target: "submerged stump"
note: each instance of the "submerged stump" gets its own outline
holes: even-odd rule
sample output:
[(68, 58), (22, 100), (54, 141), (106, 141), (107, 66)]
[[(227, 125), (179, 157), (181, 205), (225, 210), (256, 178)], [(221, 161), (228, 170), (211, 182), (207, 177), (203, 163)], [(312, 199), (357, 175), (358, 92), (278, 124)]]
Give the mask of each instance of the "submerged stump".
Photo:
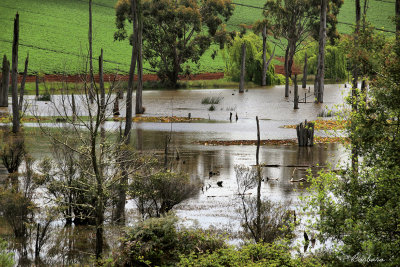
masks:
[(308, 123), (306, 119), (305, 122), (300, 123), (296, 128), (298, 141), (298, 145), (301, 146), (313, 146), (314, 136), (314, 123), (310, 122), (309, 121)]

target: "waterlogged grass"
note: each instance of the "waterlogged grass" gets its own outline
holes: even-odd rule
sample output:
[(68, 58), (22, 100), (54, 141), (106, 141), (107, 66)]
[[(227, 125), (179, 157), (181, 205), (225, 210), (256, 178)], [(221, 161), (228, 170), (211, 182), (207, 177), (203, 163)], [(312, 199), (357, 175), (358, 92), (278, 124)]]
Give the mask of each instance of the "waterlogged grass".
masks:
[(202, 99), (201, 104), (205, 105), (208, 104), (219, 104), (220, 102), (223, 98), (223, 97), (218, 96), (216, 97), (206, 97)]

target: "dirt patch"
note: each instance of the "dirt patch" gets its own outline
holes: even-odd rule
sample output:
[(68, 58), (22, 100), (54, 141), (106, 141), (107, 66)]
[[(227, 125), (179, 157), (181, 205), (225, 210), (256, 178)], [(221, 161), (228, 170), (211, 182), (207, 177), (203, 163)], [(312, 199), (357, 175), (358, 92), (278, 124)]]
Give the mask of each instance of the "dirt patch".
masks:
[[(347, 125), (347, 121), (343, 120), (344, 121), (334, 120), (316, 120), (311, 122), (315, 123), (315, 130), (341, 130), (345, 129), (346, 125)], [(285, 125), (284, 128), (296, 129), (296, 126), (298, 125)]]
[[(81, 83), (89, 80), (89, 76), (79, 75), (72, 75), (50, 74), (45, 74), (43, 79), (47, 82), (60, 82), (77, 83)], [(214, 73), (203, 73), (186, 76), (179, 76), (179, 80), (185, 81), (192, 80), (215, 80), (224, 78), (224, 72), (216, 72)], [(143, 81), (158, 81), (159, 79), (156, 74), (143, 74)], [(275, 65), (275, 73), (284, 75), (284, 69), (283, 65)], [(115, 79), (115, 74), (104, 74), (104, 79), (106, 82), (111, 81)], [(299, 67), (293, 64), (292, 69), (292, 74), (300, 74), (302, 73)], [(129, 81), (129, 75), (117, 75), (117, 80), (122, 81)], [(36, 76), (32, 75), (28, 75), (26, 82), (35, 82)], [(284, 62), (284, 58), (280, 57), (276, 57), (275, 59), (281, 62)], [(99, 83), (99, 75), (95, 73), (95, 81)], [(21, 82), (22, 78), (22, 75), (19, 75), (18, 82)], [(135, 75), (134, 79), (137, 80), (137, 75)]]
[[(44, 80), (47, 82), (57, 82), (80, 83), (85, 81), (85, 79), (89, 81), (89, 76), (85, 77), (84, 75), (67, 75), (49, 74), (44, 75)], [(218, 72), (216, 73), (203, 73), (194, 75), (184, 76), (180, 76), (179, 80), (211, 80), (220, 79), (224, 78), (224, 72)], [(117, 75), (115, 78), (115, 74), (105, 74), (103, 79), (107, 82), (115, 79), (121, 81), (129, 81), (129, 75)], [(158, 81), (159, 79), (156, 74), (143, 74), (143, 81)], [(27, 77), (27, 82), (35, 82), (37, 76), (31, 75)], [(99, 83), (99, 75), (95, 73), (95, 81)], [(21, 74), (19, 77), (19, 82), (23, 79)], [(137, 80), (137, 75), (135, 75), (135, 80)]]
[[(193, 122), (202, 120), (204, 119), (196, 118), (181, 117), (173, 116), (157, 117), (137, 116), (132, 119), (133, 122), (150, 122), (169, 123), (181, 123), (185, 122), (185, 123), (189, 122)], [(113, 120), (116, 121), (124, 121), (125, 119), (125, 117), (114, 117)]]
[[(231, 140), (227, 141), (221, 140), (208, 140), (204, 141), (198, 141), (194, 143), (207, 146), (220, 146), (241, 145), (255, 145), (257, 144), (257, 140)], [(315, 144), (338, 143), (348, 142), (348, 139), (343, 137), (314, 137), (314, 142)], [(280, 140), (262, 140), (260, 141), (261, 145), (293, 145), (297, 144), (297, 139), (282, 139)]]

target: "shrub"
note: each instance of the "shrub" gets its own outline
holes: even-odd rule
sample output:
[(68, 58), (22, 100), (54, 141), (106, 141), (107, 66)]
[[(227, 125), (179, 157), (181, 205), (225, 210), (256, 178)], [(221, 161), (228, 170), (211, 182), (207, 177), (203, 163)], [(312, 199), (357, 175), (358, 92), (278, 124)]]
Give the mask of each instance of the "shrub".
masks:
[(13, 258), (14, 254), (7, 251), (7, 242), (5, 241), (0, 238), (0, 266), (5, 267), (10, 267), (14, 266), (14, 262)]
[(163, 172), (159, 172), (148, 176), (138, 175), (134, 178), (129, 190), (130, 194), (135, 200), (139, 211), (143, 217), (159, 217), (169, 212), (174, 206), (196, 194), (200, 188), (200, 183), (191, 181), (189, 176), (183, 173)]
[(223, 248), (208, 254), (203, 254), (197, 255), (193, 253), (186, 256), (182, 256), (178, 266), (186, 267), (193, 266), (213, 266), (244, 266), (242, 267), (254, 266), (318, 266), (317, 260), (313, 258), (306, 258), (302, 259), (298, 258), (294, 258), (291, 256), (290, 249), (286, 244), (277, 244), (259, 243), (257, 244), (247, 244), (238, 250), (233, 247)]
[(183, 228), (179, 230), (177, 228), (177, 218), (173, 216), (169, 216), (161, 218), (152, 218), (141, 222), (127, 232), (123, 242), (122, 250), (118, 254), (115, 264), (119, 266), (164, 266), (168, 265), (175, 266), (179, 261), (181, 255), (187, 255), (191, 253), (197, 255), (214, 251), (226, 247), (223, 239), (218, 236), (208, 234), (203, 231)]
[(216, 109), (214, 105), (212, 105), (207, 109), (210, 111), (214, 111)]
[(36, 99), (39, 101), (51, 101), (51, 95), (49, 91), (48, 90), (44, 90), (46, 91)]
[[(262, 78), (262, 68), (263, 64), (262, 57), (262, 42), (261, 38), (253, 33), (249, 33), (241, 38), (239, 36), (235, 37), (231, 46), (227, 50), (228, 55), (226, 59), (226, 67), (225, 74), (231, 78), (234, 81), (238, 82), (240, 78), (241, 62), (241, 46), (244, 42), (246, 45), (246, 63), (245, 61), (246, 70), (245, 81), (252, 81), (258, 84), (261, 84)], [(267, 72), (267, 85), (275, 84), (280, 81), (275, 75), (274, 64), (271, 62)], [(267, 58), (271, 57), (270, 56), (271, 50), (267, 44)]]
[(18, 171), (18, 169), (22, 162), (23, 158), (26, 153), (25, 150), (24, 139), (18, 136), (14, 136), (10, 134), (11, 135), (4, 137), (8, 139), (7, 140), (1, 147), (0, 156), (4, 165), (7, 169), (8, 173), (13, 173)]

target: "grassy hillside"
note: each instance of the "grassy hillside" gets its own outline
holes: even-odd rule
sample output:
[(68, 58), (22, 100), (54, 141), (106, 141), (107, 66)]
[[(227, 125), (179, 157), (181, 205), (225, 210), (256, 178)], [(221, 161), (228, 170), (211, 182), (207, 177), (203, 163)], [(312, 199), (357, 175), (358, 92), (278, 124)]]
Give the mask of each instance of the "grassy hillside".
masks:
[[(0, 5), (0, 22), (2, 26), (0, 33), (0, 55), (6, 54), (10, 59), (12, 42), (13, 20), (16, 12), (20, 12), (20, 49), (19, 68), (22, 72), (24, 58), (29, 51), (30, 55), (30, 72), (55, 73), (78, 73), (83, 71), (85, 67), (84, 57), (88, 52), (87, 37), (88, 25), (88, 0), (1, 0)], [(100, 48), (104, 48), (105, 72), (115, 72), (126, 73), (129, 68), (131, 49), (127, 41), (119, 42), (114, 42), (113, 37), (115, 29), (115, 15), (114, 6), (117, 0), (93, 0), (93, 46), (95, 59), (100, 54)], [(394, 26), (389, 17), (394, 15), (394, 3), (371, 0), (368, 16), (376, 27), (393, 30)], [(237, 29), (238, 24), (250, 24), (256, 20), (262, 18), (262, 10), (254, 8), (237, 5), (233, 16), (228, 23), (228, 30)], [(191, 67), (196, 72), (216, 72), (224, 70), (224, 61), (220, 52), (214, 61), (210, 58), (211, 50), (203, 56), (199, 66)], [(353, 23), (354, 19), (354, 1), (345, 0), (339, 19), (340, 22)], [(263, 7), (263, 0), (234, 0), (233, 2), (254, 6)], [(346, 33), (351, 32), (351, 27), (340, 23), (339, 30)], [(145, 68), (149, 69), (149, 65), (145, 63)], [(97, 61), (95, 65), (97, 70)]]

